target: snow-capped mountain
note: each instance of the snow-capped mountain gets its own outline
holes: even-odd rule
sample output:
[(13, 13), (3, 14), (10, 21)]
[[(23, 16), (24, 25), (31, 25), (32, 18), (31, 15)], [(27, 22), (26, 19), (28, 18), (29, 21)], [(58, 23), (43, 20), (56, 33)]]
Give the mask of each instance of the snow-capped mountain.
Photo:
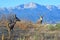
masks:
[(50, 23), (55, 23), (60, 22), (60, 6), (48, 5), (41, 5), (31, 2), (31, 3), (19, 5), (13, 8), (5, 8), (1, 9), (0, 7), (0, 13), (3, 13), (8, 14), (10, 12), (14, 13), (22, 20), (26, 20), (34, 22), (34, 23), (38, 21), (37, 20), (41, 17), (39, 16), (43, 16), (43, 22)]

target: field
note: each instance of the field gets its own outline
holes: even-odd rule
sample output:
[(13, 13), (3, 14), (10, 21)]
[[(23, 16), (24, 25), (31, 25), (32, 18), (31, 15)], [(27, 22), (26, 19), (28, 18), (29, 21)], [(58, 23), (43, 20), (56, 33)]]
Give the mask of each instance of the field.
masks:
[[(20, 23), (18, 22), (15, 26), (13, 31), (9, 32), (11, 33), (9, 34), (7, 27), (3, 26), (0, 26), (0, 40), (59, 40), (60, 38), (60, 34), (59, 29), (55, 27), (53, 28), (54, 25), (59, 27), (59, 24), (55, 25), (56, 24), (50, 25), (52, 24), (39, 24), (27, 23), (22, 22)], [(27, 24), (27, 25), (26, 26), (26, 24)], [(54, 30), (54, 28), (55, 28), (55, 29)]]
[[(42, 19), (41, 20), (39, 19), (36, 23), (34, 23), (30, 21), (21, 20), (17, 18), (15, 14), (10, 14), (9, 16), (5, 15), (4, 16), (2, 15), (2, 17), (0, 17), (0, 40), (59, 40), (60, 39), (60, 23), (57, 23), (57, 24), (47, 24), (47, 23), (42, 23)], [(13, 30), (10, 31), (10, 27), (13, 27)], [(11, 25), (14, 25), (14, 26), (11, 26)], [(7, 17), (9, 17), (7, 18)], [(9, 25), (9, 24), (11, 24)], [(12, 22), (11, 21), (12, 21)], [(11, 22), (11, 23), (10, 23)]]

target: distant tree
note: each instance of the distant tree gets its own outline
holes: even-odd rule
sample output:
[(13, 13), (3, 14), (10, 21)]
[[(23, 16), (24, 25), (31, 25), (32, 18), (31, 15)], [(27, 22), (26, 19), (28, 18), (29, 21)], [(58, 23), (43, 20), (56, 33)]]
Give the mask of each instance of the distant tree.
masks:
[(5, 21), (6, 19), (6, 15), (5, 14), (1, 14), (1, 19), (0, 17), (1, 21)]
[(4, 26), (6, 22), (7, 18), (6, 20), (6, 14), (1, 14), (0, 17), (0, 26)]

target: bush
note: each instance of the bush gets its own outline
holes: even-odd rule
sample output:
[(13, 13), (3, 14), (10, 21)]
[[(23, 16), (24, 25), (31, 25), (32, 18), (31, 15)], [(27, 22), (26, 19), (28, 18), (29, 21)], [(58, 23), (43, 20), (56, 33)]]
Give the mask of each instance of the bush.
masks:
[(59, 30), (60, 30), (60, 24), (56, 24), (56, 29)]
[(56, 27), (50, 24), (49, 26), (48, 24), (48, 29), (52, 31), (56, 30)]

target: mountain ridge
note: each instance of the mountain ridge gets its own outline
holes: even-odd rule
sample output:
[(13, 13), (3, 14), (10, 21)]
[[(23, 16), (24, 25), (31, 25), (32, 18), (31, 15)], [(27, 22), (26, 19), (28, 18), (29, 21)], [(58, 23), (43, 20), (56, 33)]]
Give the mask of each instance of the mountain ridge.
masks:
[(43, 23), (46, 23), (44, 22), (49, 23), (55, 23), (60, 22), (60, 9), (58, 9), (58, 7), (51, 5), (46, 5), (48, 6), (41, 5), (34, 3), (29, 3), (27, 4), (19, 5), (15, 7), (10, 9), (11, 8), (5, 8), (3, 11), (1, 8), (0, 13), (4, 13), (7, 14), (11, 12), (16, 14), (21, 20), (28, 20), (34, 22), (35, 24), (40, 17), (41, 16), (43, 16)]

